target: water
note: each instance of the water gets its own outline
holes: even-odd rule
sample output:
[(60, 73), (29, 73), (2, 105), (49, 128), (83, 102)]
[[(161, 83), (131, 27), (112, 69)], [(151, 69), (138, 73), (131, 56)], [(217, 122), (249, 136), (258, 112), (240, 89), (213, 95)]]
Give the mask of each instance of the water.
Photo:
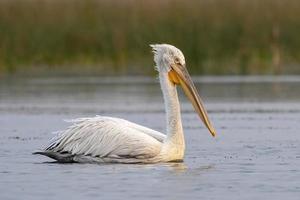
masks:
[(30, 155), (33, 151), (46, 145), (52, 136), (51, 132), (65, 128), (68, 124), (62, 120), (99, 114), (125, 118), (132, 121), (165, 132), (162, 98), (159, 86), (155, 80), (141, 77), (133, 78), (98, 78), (94, 77), (76, 78), (11, 79), (0, 81), (0, 199), (152, 199), (255, 199), (300, 199), (300, 77), (202, 77), (194, 79), (207, 108), (218, 135), (216, 139), (212, 138), (198, 118), (190, 105), (180, 92), (187, 150), (184, 163), (145, 165), (131, 165), (109, 164), (102, 165), (88, 164), (62, 164), (46, 163), (51, 160), (42, 156)]

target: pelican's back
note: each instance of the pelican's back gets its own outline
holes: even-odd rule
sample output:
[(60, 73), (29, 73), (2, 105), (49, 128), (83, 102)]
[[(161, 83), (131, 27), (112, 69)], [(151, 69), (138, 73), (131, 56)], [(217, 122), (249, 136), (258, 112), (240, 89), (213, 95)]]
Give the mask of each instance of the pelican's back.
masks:
[(145, 159), (154, 157), (159, 154), (165, 135), (147, 128), (122, 119), (98, 116), (91, 118), (83, 118), (72, 120), (73, 124), (65, 130), (60, 132), (45, 149), (43, 152), (37, 152), (38, 154), (42, 154), (52, 158), (60, 162), (86, 162), (87, 160), (100, 160), (104, 162), (107, 160), (138, 159)]

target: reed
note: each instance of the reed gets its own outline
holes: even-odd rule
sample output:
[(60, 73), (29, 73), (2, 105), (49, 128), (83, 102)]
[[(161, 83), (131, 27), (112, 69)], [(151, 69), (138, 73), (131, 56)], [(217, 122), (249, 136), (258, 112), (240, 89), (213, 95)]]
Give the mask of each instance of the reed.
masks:
[(125, 74), (151, 74), (153, 70), (153, 63), (148, 44), (155, 43), (170, 43), (182, 49), (186, 56), (189, 68), (192, 74), (213, 74), (217, 75), (230, 74), (279, 74), (300, 73), (300, 1), (296, 0), (196, 0), (153, 0), (149, 1), (131, 0), (84, 0), (1, 0), (0, 5), (0, 74), (21, 73), (87, 73), (110, 74), (116, 75)]

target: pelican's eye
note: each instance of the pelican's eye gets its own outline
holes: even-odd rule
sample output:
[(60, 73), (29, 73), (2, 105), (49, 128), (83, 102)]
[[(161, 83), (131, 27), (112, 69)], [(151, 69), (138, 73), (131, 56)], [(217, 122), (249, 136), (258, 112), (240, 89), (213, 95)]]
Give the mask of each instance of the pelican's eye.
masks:
[(174, 60), (175, 64), (181, 64), (180, 61), (181, 60), (177, 57), (175, 57)]

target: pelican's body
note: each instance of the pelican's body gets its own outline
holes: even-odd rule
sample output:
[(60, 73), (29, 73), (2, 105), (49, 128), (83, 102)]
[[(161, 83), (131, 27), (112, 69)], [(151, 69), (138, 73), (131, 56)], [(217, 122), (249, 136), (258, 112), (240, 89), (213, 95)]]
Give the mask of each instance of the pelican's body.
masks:
[(154, 163), (161, 162), (182, 161), (184, 156), (185, 146), (183, 130), (181, 121), (180, 108), (176, 87), (176, 85), (181, 85), (201, 118), (213, 136), (215, 132), (208, 119), (207, 114), (204, 108), (193, 84), (185, 68), (185, 62), (184, 57), (180, 50), (175, 47), (170, 45), (163, 44), (161, 45), (152, 45), (155, 56), (156, 67), (159, 73), (159, 78), (166, 108), (167, 124), (167, 135), (125, 120), (117, 118), (98, 116), (91, 118), (84, 118), (73, 120), (74, 124), (65, 130), (60, 132), (44, 150), (36, 153), (48, 156), (60, 162), (76, 162), (89, 163), (93, 162), (100, 163), (110, 162), (117, 163)]

